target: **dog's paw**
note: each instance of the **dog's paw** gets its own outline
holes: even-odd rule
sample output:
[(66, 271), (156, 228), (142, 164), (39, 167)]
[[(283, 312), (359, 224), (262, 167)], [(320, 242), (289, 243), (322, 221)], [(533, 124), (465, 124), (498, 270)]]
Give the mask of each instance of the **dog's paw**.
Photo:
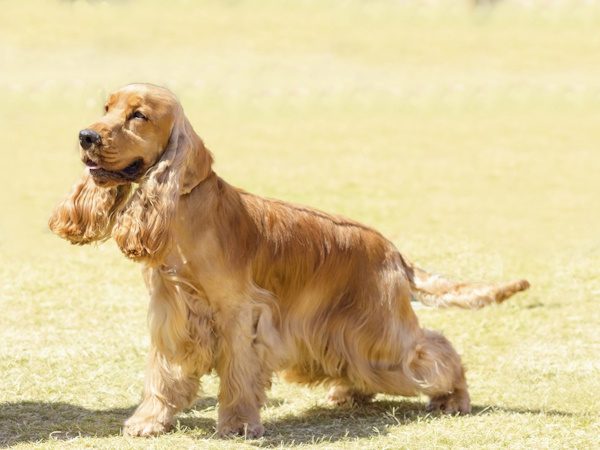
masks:
[(471, 410), (470, 398), (468, 392), (464, 390), (457, 390), (449, 394), (432, 397), (427, 407), (427, 412), (439, 412), (447, 414), (469, 414)]
[(165, 424), (158, 421), (147, 418), (143, 419), (139, 419), (132, 417), (125, 422), (123, 431), (125, 435), (137, 437), (145, 437), (156, 436), (167, 432), (172, 428), (172, 424)]
[(220, 437), (224, 438), (240, 436), (244, 437), (248, 439), (254, 439), (262, 437), (265, 431), (264, 427), (261, 423), (251, 424), (227, 424), (218, 426), (218, 433)]
[(333, 386), (328, 392), (326, 399), (327, 403), (333, 406), (340, 407), (350, 407), (363, 405), (369, 403), (373, 399), (374, 395), (360, 392), (355, 390), (340, 386)]

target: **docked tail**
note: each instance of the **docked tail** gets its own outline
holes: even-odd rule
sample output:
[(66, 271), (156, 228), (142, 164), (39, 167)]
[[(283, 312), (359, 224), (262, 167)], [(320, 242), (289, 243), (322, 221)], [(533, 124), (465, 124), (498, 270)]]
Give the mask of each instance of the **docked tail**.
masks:
[(528, 289), (530, 285), (528, 281), (524, 279), (510, 282), (489, 284), (481, 283), (462, 283), (454, 282), (437, 275), (428, 273), (416, 267), (410, 267), (409, 277), (414, 297), (425, 305), (438, 308), (453, 307), (458, 307), (466, 309), (478, 309), (493, 303), (501, 303), (516, 293)]

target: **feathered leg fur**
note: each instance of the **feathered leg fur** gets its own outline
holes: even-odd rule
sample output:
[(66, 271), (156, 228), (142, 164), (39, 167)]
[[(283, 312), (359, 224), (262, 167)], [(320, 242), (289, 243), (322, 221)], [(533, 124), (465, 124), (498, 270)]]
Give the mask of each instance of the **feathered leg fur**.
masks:
[(199, 385), (199, 378), (211, 370), (215, 345), (212, 330), (212, 314), (207, 304), (190, 286), (183, 283), (175, 276), (160, 269), (147, 269), (146, 276), (147, 283), (151, 290), (151, 301), (149, 313), (149, 324), (151, 332), (151, 345), (146, 374), (142, 401), (132, 416), (125, 422), (125, 432), (130, 435), (141, 436), (155, 435), (171, 428), (174, 415), (182, 409), (190, 406), (196, 398)]
[[(217, 320), (217, 331), (219, 338), (217, 347), (216, 370), (220, 378), (218, 421), (218, 431), (221, 436), (242, 435), (250, 438), (261, 437), (265, 430), (260, 419), (260, 409), (266, 401), (266, 391), (271, 385), (271, 378), (280, 358), (281, 344), (273, 323), (272, 313), (268, 306), (259, 302), (242, 300), (234, 309), (222, 309)], [(230, 301), (235, 304), (235, 300)]]

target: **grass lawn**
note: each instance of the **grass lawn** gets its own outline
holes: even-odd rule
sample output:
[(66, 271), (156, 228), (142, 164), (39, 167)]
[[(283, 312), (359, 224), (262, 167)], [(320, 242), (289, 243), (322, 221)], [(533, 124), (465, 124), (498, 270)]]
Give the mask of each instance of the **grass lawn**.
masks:
[[(495, 8), (475, 11), (459, 2), (341, 1), (168, 1), (75, 2), (69, 1), (3, 1), (0, 17), (0, 303), (0, 445), (27, 448), (235, 448), (248, 447), (373, 448), (597, 448), (600, 431), (600, 311), (600, 59), (600, 5), (567, 2), (538, 8), (508, 1)], [(145, 321), (147, 298), (138, 267), (124, 258), (112, 242), (96, 247), (73, 247), (48, 232), (46, 222), (52, 207), (68, 190), (80, 171), (76, 133), (99, 116), (107, 91), (136, 80), (166, 85), (178, 94), (195, 128), (216, 155), (216, 171), (230, 182), (255, 193), (306, 204), (354, 218), (383, 231), (408, 257), (426, 267), (458, 278), (496, 280), (526, 277), (533, 288), (505, 304), (474, 312), (422, 309), (417, 312), (425, 326), (443, 331), (457, 347), (467, 365), (474, 414), (463, 417), (438, 417), (425, 413), (425, 399), (379, 396), (372, 405), (356, 409), (335, 409), (326, 405), (324, 388), (308, 389), (276, 381), (263, 412), (267, 435), (254, 441), (216, 439), (215, 434), (217, 378), (206, 377), (197, 406), (179, 416), (175, 432), (151, 440), (121, 437), (121, 426), (140, 398), (148, 339)]]

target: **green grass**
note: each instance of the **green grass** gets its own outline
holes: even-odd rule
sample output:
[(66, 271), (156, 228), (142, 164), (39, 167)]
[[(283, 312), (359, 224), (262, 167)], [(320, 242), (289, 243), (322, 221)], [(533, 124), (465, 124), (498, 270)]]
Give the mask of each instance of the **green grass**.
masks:
[[(474, 11), (462, 4), (429, 6), (395, 1), (268, 1), (254, 2), (3, 2), (0, 18), (0, 177), (0, 444), (25, 448), (156, 448), (199, 447), (426, 448), (437, 447), (588, 448), (597, 447), (600, 381), (600, 275), (600, 43), (598, 6), (525, 7), (510, 1), (493, 10)], [(324, 388), (308, 389), (276, 381), (263, 415), (268, 434), (262, 439), (225, 441), (215, 438), (217, 378), (208, 377), (197, 407), (179, 416), (176, 432), (152, 440), (122, 438), (119, 428), (140, 397), (148, 339), (145, 322), (147, 300), (138, 267), (124, 259), (112, 243), (82, 249), (68, 245), (47, 231), (46, 221), (53, 206), (67, 191), (81, 170), (76, 150), (76, 132), (99, 116), (106, 92), (134, 80), (166, 84), (178, 94), (195, 127), (216, 155), (218, 173), (229, 181), (255, 193), (302, 203), (355, 218), (384, 232), (409, 257), (424, 266), (463, 279), (529, 278), (533, 289), (503, 305), (476, 312), (418, 310), (423, 325), (443, 331), (459, 349), (467, 365), (475, 414), (465, 417), (434, 417), (424, 412), (424, 400), (382, 396), (365, 409), (337, 410), (324, 405)]]

